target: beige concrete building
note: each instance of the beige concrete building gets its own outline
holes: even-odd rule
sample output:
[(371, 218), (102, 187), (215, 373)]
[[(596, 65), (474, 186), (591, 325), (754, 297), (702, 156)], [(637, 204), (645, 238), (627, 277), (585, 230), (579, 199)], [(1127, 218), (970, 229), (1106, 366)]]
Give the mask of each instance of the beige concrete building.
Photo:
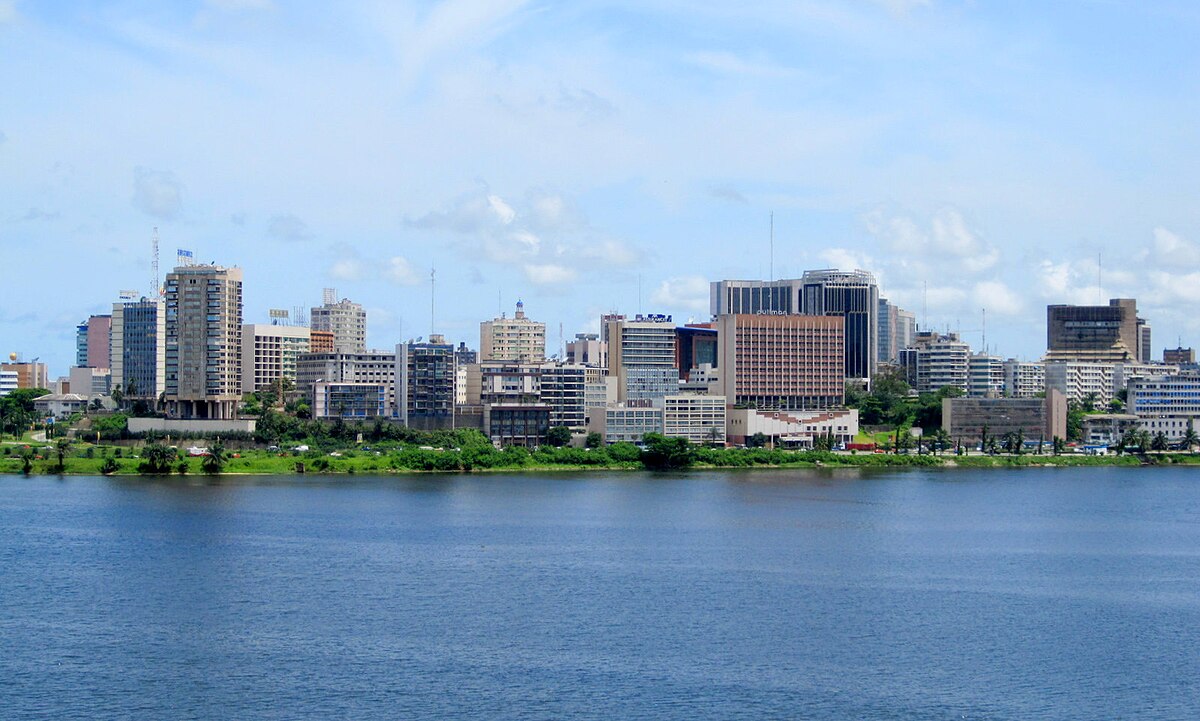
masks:
[(49, 389), (50, 383), (46, 364), (34, 362), (10, 362), (8, 363), (0, 363), (0, 371), (7, 371), (16, 375), (16, 389), (37, 388)]
[(242, 320), (242, 289), (243, 275), (241, 269), (209, 265), (179, 266), (166, 276), (165, 289), (166, 326), (166, 408), (169, 417), (177, 419), (236, 419), (241, 398)]
[(752, 405), (758, 408), (786, 409), (825, 408), (842, 404), (845, 390), (844, 380), (843, 317), (778, 314), (740, 314), (718, 316), (718, 345), (719, 395), (725, 396), (731, 404)]
[(539, 363), (545, 359), (546, 334), (545, 323), (534, 321), (526, 317), (523, 304), (518, 300), (514, 317), (510, 319), (503, 314), (499, 318), (481, 322), (479, 358), (480, 362), (495, 361), (509, 361), (527, 363)]
[(309, 329), (305, 327), (262, 324), (245, 324), (242, 330), (242, 394), (248, 394), (267, 387), (283, 378), (295, 382), (298, 356), (310, 351), (310, 340)]
[(665, 436), (685, 438), (693, 443), (700, 444), (710, 443), (724, 445), (726, 437), (726, 397), (695, 394), (679, 394), (665, 397), (663, 401), (663, 432)]
[(333, 353), (363, 353), (366, 349), (366, 313), (362, 305), (344, 298), (336, 302), (336, 289), (325, 289), (324, 305), (312, 308), (310, 314), (310, 326), (312, 330), (333, 333)]

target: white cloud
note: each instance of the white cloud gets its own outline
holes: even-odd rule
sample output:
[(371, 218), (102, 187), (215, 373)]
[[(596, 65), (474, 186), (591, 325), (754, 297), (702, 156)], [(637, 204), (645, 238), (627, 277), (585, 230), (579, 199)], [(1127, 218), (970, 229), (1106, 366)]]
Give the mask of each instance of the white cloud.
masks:
[(1153, 250), (1144, 252), (1143, 257), (1144, 261), (1165, 269), (1176, 271), (1200, 266), (1200, 246), (1183, 238), (1176, 234), (1162, 227), (1158, 227), (1154, 229), (1154, 239)]
[(293, 242), (310, 240), (313, 236), (306, 223), (294, 214), (275, 215), (270, 219), (267, 230), (269, 235), (279, 240)]
[(575, 270), (556, 264), (527, 264), (523, 266), (523, 271), (527, 280), (534, 285), (555, 285), (567, 283), (574, 280), (578, 275)]
[(766, 78), (785, 78), (796, 74), (796, 70), (772, 63), (762, 56), (749, 59), (727, 51), (708, 51), (688, 54), (685, 59), (688, 63), (720, 74)]
[(0, 24), (14, 22), (18, 16), (15, 0), (0, 0)]
[(155, 171), (140, 166), (134, 169), (134, 194), (132, 200), (135, 207), (148, 215), (165, 220), (175, 219), (181, 211), (183, 186), (170, 171)]
[(383, 274), (386, 279), (398, 284), (411, 286), (419, 284), (421, 280), (409, 261), (405, 258), (401, 256), (396, 256), (389, 259), (385, 264)]
[(487, 200), (489, 205), (499, 222), (505, 225), (511, 224), (516, 216), (516, 211), (501, 198), (496, 195), (488, 195)]
[(1020, 314), (1025, 310), (1021, 297), (1001, 281), (982, 281), (975, 285), (973, 296), (975, 303), (990, 313), (1013, 316)]
[(866, 256), (856, 251), (843, 248), (832, 248), (821, 251), (817, 256), (828, 265), (828, 267), (842, 270), (871, 269), (876, 265)]
[(365, 266), (361, 261), (355, 258), (343, 258), (334, 262), (329, 269), (329, 275), (333, 278), (338, 280), (353, 281), (361, 280), (364, 276)]
[(702, 313), (708, 311), (710, 307), (710, 285), (708, 280), (699, 276), (688, 276), (671, 278), (663, 281), (651, 295), (651, 299), (655, 304), (669, 308), (678, 308)]
[(894, 15), (899, 17), (906, 16), (914, 10), (918, 8), (925, 8), (932, 7), (932, 0), (872, 0), (878, 5), (882, 6)]

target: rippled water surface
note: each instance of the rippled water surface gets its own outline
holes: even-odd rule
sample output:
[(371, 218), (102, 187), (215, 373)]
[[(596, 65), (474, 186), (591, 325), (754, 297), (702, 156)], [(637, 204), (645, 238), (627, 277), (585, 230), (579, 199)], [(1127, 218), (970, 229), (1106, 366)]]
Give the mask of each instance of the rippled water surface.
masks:
[(459, 476), (173, 480), (0, 477), (0, 714), (1, 718), (270, 719), (458, 718), (583, 719), (1200, 719), (1200, 471), (1110, 468), (1000, 471), (808, 472)]

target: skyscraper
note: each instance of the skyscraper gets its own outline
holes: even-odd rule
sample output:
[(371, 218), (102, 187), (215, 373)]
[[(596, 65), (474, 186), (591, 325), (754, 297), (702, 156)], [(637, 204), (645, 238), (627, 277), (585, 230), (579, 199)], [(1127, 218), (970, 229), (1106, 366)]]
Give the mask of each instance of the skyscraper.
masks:
[(658, 400), (679, 390), (679, 373), (675, 358), (675, 328), (670, 315), (638, 315), (631, 319), (621, 315), (604, 315), (601, 320), (604, 341), (608, 351), (608, 374), (617, 378), (617, 400), (621, 402), (644, 400)]
[(1141, 359), (1143, 341), (1137, 316), (1136, 301), (1132, 299), (1111, 299), (1107, 306), (1047, 305), (1047, 361), (1115, 363), (1128, 362)]
[(803, 314), (809, 315), (845, 317), (845, 359), (844, 370), (846, 378), (870, 378), (874, 375), (879, 358), (878, 335), (879, 291), (874, 275), (866, 271), (815, 270), (805, 272), (802, 277)]
[(156, 401), (165, 390), (166, 344), (166, 327), (165, 302), (160, 299), (143, 298), (138, 301), (113, 304), (110, 364), (113, 388), (119, 386), (126, 398)]
[(761, 409), (794, 410), (832, 407), (842, 404), (845, 390), (844, 373), (843, 317), (777, 314), (738, 314), (719, 316), (716, 322), (718, 333), (718, 362), (721, 393), (729, 403), (747, 405)]
[(165, 385), (167, 412), (170, 417), (188, 419), (236, 419), (241, 396), (242, 269), (208, 265), (179, 266), (166, 276), (165, 289), (166, 332)]

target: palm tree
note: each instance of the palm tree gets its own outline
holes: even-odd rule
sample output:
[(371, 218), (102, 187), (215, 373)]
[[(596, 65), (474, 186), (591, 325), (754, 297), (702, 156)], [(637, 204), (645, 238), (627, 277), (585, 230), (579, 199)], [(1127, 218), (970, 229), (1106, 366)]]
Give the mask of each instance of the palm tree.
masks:
[(1165, 434), (1161, 431), (1154, 435), (1151, 444), (1151, 449), (1157, 451), (1166, 451), (1169, 446), (1168, 440)]
[(1187, 421), (1186, 429), (1183, 441), (1184, 449), (1190, 452), (1200, 441), (1194, 428), (1193, 419), (1189, 417)]
[(64, 437), (56, 440), (55, 449), (58, 461), (58, 467), (59, 473), (65, 472), (65, 458), (70, 446), (70, 440)]
[(227, 460), (224, 447), (219, 442), (214, 444), (208, 449), (208, 453), (203, 459), (201, 463), (202, 469), (207, 473), (211, 475), (216, 475), (220, 474)]

